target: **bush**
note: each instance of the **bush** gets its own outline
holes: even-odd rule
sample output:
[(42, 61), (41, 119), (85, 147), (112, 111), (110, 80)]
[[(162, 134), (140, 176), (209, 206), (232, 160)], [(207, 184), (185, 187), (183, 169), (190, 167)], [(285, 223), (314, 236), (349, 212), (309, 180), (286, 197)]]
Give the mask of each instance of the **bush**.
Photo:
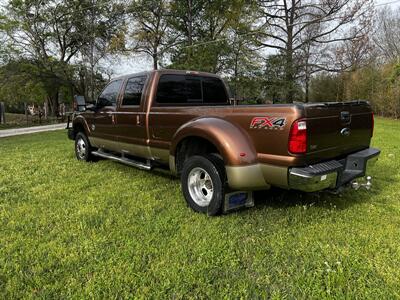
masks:
[(322, 73), (316, 76), (311, 81), (310, 90), (310, 99), (315, 102), (320, 101), (345, 101), (361, 99), (370, 101), (376, 114), (387, 117), (400, 118), (400, 63), (390, 63), (382, 66), (371, 65), (350, 73), (335, 74), (327, 73)]

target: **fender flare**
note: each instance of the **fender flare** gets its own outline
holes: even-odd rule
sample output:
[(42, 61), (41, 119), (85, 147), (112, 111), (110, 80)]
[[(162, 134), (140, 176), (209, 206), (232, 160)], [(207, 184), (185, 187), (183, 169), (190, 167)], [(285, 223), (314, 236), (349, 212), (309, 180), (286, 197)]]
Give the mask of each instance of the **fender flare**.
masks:
[(84, 117), (80, 115), (79, 115), (75, 117), (72, 124), (73, 130), (76, 131), (76, 127), (78, 126), (82, 126), (84, 129), (86, 135), (87, 135), (91, 132), (90, 131), (89, 127)]
[(170, 151), (170, 167), (175, 167), (175, 158), (177, 147), (185, 138), (192, 137), (200, 137), (212, 143), (218, 150), (223, 159), (226, 166), (248, 165), (257, 163), (257, 153), (252, 141), (246, 131), (240, 127), (224, 119), (216, 117), (200, 117), (185, 124), (180, 127), (175, 134), (172, 140)]

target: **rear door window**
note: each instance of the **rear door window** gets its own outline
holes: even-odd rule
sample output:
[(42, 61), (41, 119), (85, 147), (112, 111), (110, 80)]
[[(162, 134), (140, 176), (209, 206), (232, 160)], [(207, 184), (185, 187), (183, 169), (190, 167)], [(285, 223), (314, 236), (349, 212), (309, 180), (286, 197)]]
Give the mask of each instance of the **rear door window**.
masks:
[(156, 98), (156, 102), (160, 104), (182, 105), (199, 104), (228, 104), (228, 99), (223, 82), (219, 78), (184, 75), (177, 75), (169, 74), (167, 75), (162, 75), (159, 80)]
[(226, 103), (229, 101), (228, 100), (225, 88), (223, 83), (220, 79), (216, 78), (208, 77), (204, 78), (203, 79), (203, 102), (206, 103)]
[(192, 76), (186, 76), (186, 90), (187, 102), (190, 103), (202, 103), (202, 89), (201, 78), (196, 77)]
[(146, 76), (138, 76), (140, 77), (135, 77), (128, 79), (125, 89), (122, 104), (124, 106), (136, 106), (140, 105), (141, 101), (142, 94), (144, 86), (146, 80)]
[(185, 75), (162, 75), (159, 80), (157, 93), (156, 100), (158, 103), (165, 104), (186, 104), (187, 100), (185, 88)]

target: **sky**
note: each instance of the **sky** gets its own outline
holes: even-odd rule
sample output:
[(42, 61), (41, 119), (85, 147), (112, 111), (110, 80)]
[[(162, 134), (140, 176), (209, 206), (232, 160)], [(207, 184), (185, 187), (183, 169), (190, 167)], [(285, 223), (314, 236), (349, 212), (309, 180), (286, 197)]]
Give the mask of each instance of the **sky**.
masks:
[[(144, 55), (133, 57), (122, 57), (118, 58), (111, 62), (110, 67), (111, 65), (115, 76), (117, 76), (131, 73), (135, 73), (152, 69), (152, 60), (148, 57)], [(374, 1), (378, 8), (383, 6), (386, 3), (388, 3), (387, 6), (394, 8), (400, 7), (400, 1), (394, 0), (376, 0)]]

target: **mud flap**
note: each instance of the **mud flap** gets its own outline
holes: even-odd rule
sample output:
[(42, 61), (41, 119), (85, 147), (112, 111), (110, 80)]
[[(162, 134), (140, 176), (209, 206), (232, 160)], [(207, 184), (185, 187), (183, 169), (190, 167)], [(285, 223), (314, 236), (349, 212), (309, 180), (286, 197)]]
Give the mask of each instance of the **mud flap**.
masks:
[(223, 213), (226, 214), (232, 211), (235, 211), (244, 208), (249, 208), (254, 206), (254, 202), (253, 193), (252, 191), (231, 191), (233, 192), (226, 193), (223, 205)]

